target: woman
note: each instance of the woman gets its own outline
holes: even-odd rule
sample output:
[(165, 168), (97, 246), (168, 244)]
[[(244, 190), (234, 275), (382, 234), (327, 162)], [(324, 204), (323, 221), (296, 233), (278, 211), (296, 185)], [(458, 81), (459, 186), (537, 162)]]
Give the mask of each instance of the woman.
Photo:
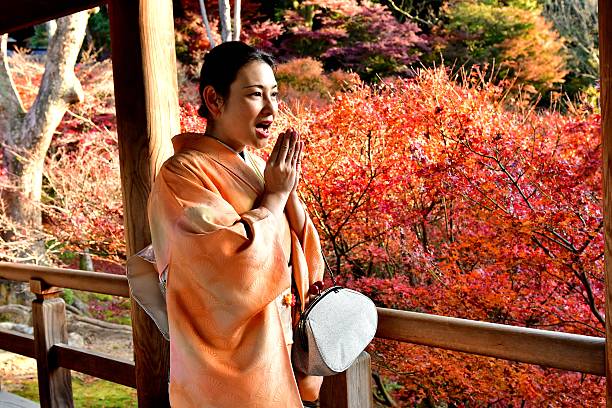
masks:
[(322, 279), (323, 267), (318, 236), (297, 195), (303, 143), (294, 131), (281, 132), (267, 163), (251, 155), (246, 148), (264, 148), (271, 137), (269, 129), (277, 113), (277, 88), (270, 56), (240, 42), (222, 43), (207, 54), (201, 71), (200, 88), (202, 103), (199, 113), (208, 119), (205, 134), (186, 133), (173, 138), (175, 155), (163, 165), (152, 189), (149, 204), (149, 216), (157, 267), (167, 279), (167, 306), (170, 331), (170, 399), (172, 407), (251, 407), (274, 408), (302, 407), (302, 401), (316, 401), (322, 378), (294, 375), (290, 358), (292, 339), (292, 282), (300, 309), (306, 304), (308, 289), (312, 283)]

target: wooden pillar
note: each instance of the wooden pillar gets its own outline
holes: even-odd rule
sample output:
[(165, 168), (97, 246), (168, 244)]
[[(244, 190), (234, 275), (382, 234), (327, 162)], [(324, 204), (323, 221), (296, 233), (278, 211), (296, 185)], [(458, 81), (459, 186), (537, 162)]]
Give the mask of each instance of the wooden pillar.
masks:
[(353, 365), (346, 372), (333, 376), (325, 377), (321, 390), (320, 397), (320, 404), (321, 408), (373, 408), (371, 377), (371, 358), (367, 352), (362, 352)]
[(68, 340), (64, 300), (59, 297), (61, 289), (53, 287), (46, 287), (40, 280), (30, 280), (30, 289), (37, 297), (32, 303), (32, 318), (33, 322), (35, 355), (37, 363), (37, 368), (40, 404), (41, 408), (68, 408), (73, 407), (71, 377), (70, 370), (59, 367), (50, 352), (54, 344), (59, 343), (67, 344)]
[[(146, 206), (152, 183), (161, 165), (172, 154), (171, 137), (180, 132), (172, 5), (172, 0), (109, 0), (109, 9), (112, 54), (124, 213), (125, 237), (129, 256), (151, 243)], [(145, 312), (132, 300), (132, 318), (134, 353), (139, 407), (160, 407), (169, 406), (168, 399), (169, 346)]]
[(604, 199), (603, 203), (605, 244), (604, 254), (605, 264), (606, 298), (606, 380), (607, 407), (612, 408), (612, 343), (612, 289), (612, 194), (612, 114), (612, 106), (610, 102), (612, 87), (611, 79), (612, 59), (612, 6), (608, 0), (599, 0), (599, 42), (600, 64), (600, 87), (601, 127), (603, 151), (603, 181)]

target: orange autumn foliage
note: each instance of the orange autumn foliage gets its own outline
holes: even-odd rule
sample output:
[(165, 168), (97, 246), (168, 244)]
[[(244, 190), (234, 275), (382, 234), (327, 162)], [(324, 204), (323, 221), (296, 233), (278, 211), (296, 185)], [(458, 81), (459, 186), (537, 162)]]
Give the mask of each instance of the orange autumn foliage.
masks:
[[(368, 293), (380, 306), (530, 327), (600, 336), (604, 333), (603, 300), (604, 296), (601, 184), (600, 118), (586, 106), (569, 114), (536, 110), (503, 98), (506, 90), (482, 81), (478, 72), (474, 72), (472, 84), (456, 85), (443, 69), (421, 71), (414, 80), (399, 80), (377, 88), (364, 86), (336, 96), (328, 106), (285, 115), (286, 125), (293, 125), (308, 139), (302, 195), (319, 227), (330, 260), (347, 284)], [(395, 395), (406, 404), (429, 400), (457, 404), (504, 406), (511, 404), (529, 406), (598, 406), (604, 397), (603, 380), (594, 377), (380, 341), (372, 346), (379, 370), (402, 386)]]

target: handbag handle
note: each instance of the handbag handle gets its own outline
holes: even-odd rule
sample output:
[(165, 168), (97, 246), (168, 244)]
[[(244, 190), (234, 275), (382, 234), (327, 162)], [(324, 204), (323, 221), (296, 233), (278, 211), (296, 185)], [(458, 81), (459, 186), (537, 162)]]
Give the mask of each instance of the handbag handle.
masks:
[[(317, 281), (312, 284), (311, 284), (309, 288), (308, 293), (313, 295), (318, 296), (320, 295), (324, 288), (324, 285), (322, 281)], [(329, 265), (325, 256), (321, 250), (321, 255), (324, 261), (326, 268), (326, 269), (330, 276), (332, 281), (332, 287), (338, 286), (336, 284), (335, 277)]]
[(321, 255), (323, 259), (327, 270), (331, 278), (333, 286), (336, 286), (335, 278), (334, 275), (322, 250), (321, 251)]

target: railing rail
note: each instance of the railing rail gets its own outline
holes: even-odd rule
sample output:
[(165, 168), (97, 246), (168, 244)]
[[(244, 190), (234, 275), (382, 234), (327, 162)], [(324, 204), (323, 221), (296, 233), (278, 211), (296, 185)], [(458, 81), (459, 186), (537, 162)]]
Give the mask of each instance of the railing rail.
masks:
[(96, 272), (40, 266), (36, 265), (8, 263), (9, 262), (0, 262), (0, 278), (15, 281), (28, 282), (32, 280), (38, 280), (44, 282), (46, 285), (98, 293), (125, 297), (129, 297), (129, 287), (125, 276)]
[(378, 308), (379, 324), (376, 337), (469, 353), (555, 368), (605, 376), (605, 338), (506, 325), (383, 308)]
[[(379, 324), (376, 337), (515, 361), (603, 376), (605, 375), (605, 339), (601, 338), (476, 321), (382, 308), (378, 308)], [(60, 341), (52, 345), (43, 357), (37, 356), (35, 348), (36, 339), (32, 336), (0, 330), (0, 348), (30, 357), (48, 359), (54, 367), (73, 370), (132, 387), (136, 386), (134, 363), (92, 351), (69, 346)], [(41, 288), (59, 287), (129, 297), (129, 289), (126, 277), (104, 273), (0, 262), (0, 278), (11, 280), (35, 283), (33, 291), (40, 296), (46, 292)], [(322, 405), (328, 407), (358, 406), (348, 402), (355, 387), (346, 382), (351, 378), (359, 378), (363, 382), (363, 374), (349, 374), (340, 378), (327, 380), (328, 388), (322, 392), (322, 399), (328, 396), (342, 402)], [(355, 370), (364, 371), (362, 366), (369, 365), (369, 357), (363, 357)], [(344, 397), (339, 398), (338, 387), (346, 391)]]

